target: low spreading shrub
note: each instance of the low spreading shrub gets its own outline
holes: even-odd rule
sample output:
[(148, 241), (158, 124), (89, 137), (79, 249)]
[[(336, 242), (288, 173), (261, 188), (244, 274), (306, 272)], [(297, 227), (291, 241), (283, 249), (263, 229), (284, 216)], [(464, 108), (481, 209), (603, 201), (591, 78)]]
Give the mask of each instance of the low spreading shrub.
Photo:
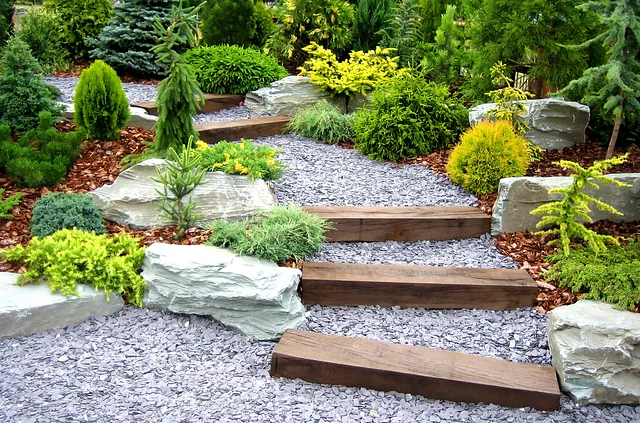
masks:
[(41, 66), (43, 71), (48, 72), (58, 68), (63, 68), (67, 66), (67, 53), (63, 46), (61, 35), (57, 28), (57, 19), (54, 13), (43, 8), (31, 8), (28, 13), (21, 18), (19, 27), (15, 30), (15, 36), (28, 45), (32, 54)]
[(450, 95), (448, 86), (427, 82), (419, 73), (402, 72), (394, 77), (386, 84), (378, 88), (374, 93), (370, 103), (357, 111), (353, 128), (357, 148), (363, 153), (374, 159), (395, 161), (410, 157), (414, 157), (453, 145), (459, 134), (466, 128), (468, 121), (468, 114), (458, 97)]
[(245, 94), (251, 91), (267, 86), (273, 82), (287, 76), (286, 70), (273, 59), (258, 51), (237, 46), (223, 46), (200, 47), (190, 50), (184, 55), (185, 60), (191, 67), (202, 90), (206, 92), (218, 94)]
[(23, 285), (45, 281), (53, 292), (59, 292), (67, 297), (78, 296), (77, 283), (92, 285), (97, 289), (103, 289), (108, 297), (113, 292), (126, 295), (131, 304), (141, 307), (146, 284), (139, 273), (144, 257), (144, 248), (139, 246), (139, 240), (124, 233), (117, 234), (111, 238), (106, 235), (98, 235), (77, 229), (64, 229), (44, 238), (33, 238), (26, 247), (19, 245), (7, 250), (0, 251), (0, 258), (25, 265), (28, 269), (18, 277), (17, 284)]
[(121, 82), (115, 71), (109, 65), (98, 59), (87, 69), (82, 72), (74, 97), (74, 120), (78, 128), (85, 130), (89, 137), (104, 140), (115, 140), (119, 138), (119, 130), (124, 128), (130, 117), (129, 104)]
[(83, 194), (65, 193), (53, 193), (42, 196), (34, 205), (30, 227), (31, 234), (40, 238), (48, 236), (62, 229), (71, 229), (76, 228), (80, 230), (102, 234), (106, 232), (102, 215), (98, 206), (94, 204), (89, 196)]
[(496, 192), (501, 178), (521, 176), (525, 174), (530, 162), (530, 158), (527, 147), (527, 140), (516, 134), (510, 123), (504, 120), (494, 121), (483, 121), (467, 131), (461, 137), (461, 142), (453, 150), (448, 160), (446, 168), (451, 180), (471, 192), (479, 196)]
[(257, 146), (248, 140), (243, 140), (239, 143), (234, 143), (223, 141), (210, 146), (201, 141), (196, 142), (197, 147), (195, 154), (201, 156), (201, 166), (205, 169), (211, 171), (222, 171), (228, 174), (237, 174), (246, 175), (252, 180), (258, 179), (269, 180), (276, 180), (281, 176), (284, 170), (284, 165), (274, 157), (280, 152), (266, 145), (261, 146)]
[(544, 277), (547, 282), (556, 281), (560, 287), (569, 287), (573, 292), (586, 293), (581, 298), (608, 302), (614, 304), (619, 308), (634, 311), (640, 307), (640, 241), (632, 241), (626, 246), (612, 246), (601, 254), (595, 256), (589, 248), (572, 249), (568, 255), (558, 254), (547, 258), (553, 264)]
[(23, 193), (18, 193), (11, 196), (7, 198), (3, 199), (5, 189), (0, 188), (0, 220), (13, 220), (13, 215), (9, 212), (15, 207), (19, 204), (24, 195)]
[(81, 152), (80, 145), (85, 135), (80, 131), (65, 133), (60, 133), (54, 128), (50, 112), (40, 112), (40, 124), (38, 128), (28, 131), (16, 142), (11, 140), (9, 126), (0, 126), (0, 169), (13, 179), (17, 181), (20, 185), (33, 188), (56, 185), (65, 175), (68, 169)]
[(323, 100), (311, 106), (297, 111), (288, 126), (290, 130), (303, 136), (329, 143), (334, 144), (352, 139), (353, 135), (352, 126), (355, 119), (355, 115), (341, 113), (339, 109), (325, 100)]
[(214, 221), (209, 228), (212, 232), (211, 236), (206, 244), (210, 245), (229, 248), (241, 255), (251, 255), (270, 260), (277, 263), (281, 263), (292, 259), (296, 261), (303, 260), (319, 250), (325, 239), (324, 233), (332, 227), (326, 220), (305, 211), (298, 206), (290, 205), (285, 207), (277, 207), (261, 215), (250, 218), (243, 222), (235, 222), (231, 223), (221, 220)]

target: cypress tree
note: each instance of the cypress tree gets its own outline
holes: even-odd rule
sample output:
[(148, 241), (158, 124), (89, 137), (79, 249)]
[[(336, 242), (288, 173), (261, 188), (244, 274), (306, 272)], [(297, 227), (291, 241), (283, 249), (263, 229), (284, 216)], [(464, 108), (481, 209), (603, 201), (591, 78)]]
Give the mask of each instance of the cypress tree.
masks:
[(154, 29), (154, 21), (158, 21), (165, 27), (170, 24), (171, 10), (174, 0), (123, 0), (114, 6), (115, 15), (104, 28), (97, 39), (93, 39), (90, 43), (93, 48), (90, 52), (91, 58), (102, 60), (118, 71), (122, 71), (141, 76), (155, 76), (166, 75), (168, 68), (155, 62), (154, 55), (151, 50), (158, 42), (158, 35)]

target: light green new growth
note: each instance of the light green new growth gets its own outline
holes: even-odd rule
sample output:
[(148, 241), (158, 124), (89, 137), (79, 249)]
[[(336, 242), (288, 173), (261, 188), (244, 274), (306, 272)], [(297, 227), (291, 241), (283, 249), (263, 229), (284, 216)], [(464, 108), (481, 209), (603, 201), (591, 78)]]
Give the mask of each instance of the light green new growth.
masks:
[(193, 226), (202, 216), (198, 214), (194, 214), (193, 210), (197, 204), (190, 196), (185, 203), (184, 199), (201, 183), (206, 171), (199, 169), (202, 158), (192, 150), (193, 137), (186, 145), (179, 154), (173, 147), (169, 147), (169, 156), (164, 173), (157, 167), (158, 177), (151, 179), (164, 185), (162, 191), (155, 189), (162, 199), (158, 206), (161, 212), (168, 221), (177, 225), (176, 241), (181, 239), (187, 229)]
[(560, 201), (551, 202), (540, 206), (530, 213), (544, 215), (538, 224), (538, 228), (553, 226), (550, 229), (538, 232), (539, 235), (556, 235), (560, 238), (552, 240), (549, 244), (560, 244), (564, 255), (570, 255), (572, 241), (584, 240), (591, 251), (597, 255), (607, 250), (606, 242), (619, 246), (617, 239), (611, 236), (599, 234), (585, 227), (583, 223), (579, 222), (576, 218), (591, 222), (589, 203), (594, 203), (599, 209), (617, 215), (623, 215), (611, 206), (595, 198), (584, 193), (583, 189), (588, 186), (599, 189), (598, 185), (590, 179), (608, 184), (614, 184), (621, 187), (629, 187), (630, 185), (603, 175), (603, 171), (625, 162), (628, 154), (622, 156), (596, 162), (586, 170), (577, 163), (563, 160), (555, 163), (566, 169), (574, 170), (572, 186), (565, 188), (553, 188), (549, 190), (549, 194), (561, 194), (565, 197)]
[(513, 79), (505, 75), (506, 65), (501, 62), (497, 62), (490, 70), (493, 84), (497, 86), (505, 86), (502, 88), (494, 90), (487, 93), (491, 100), (496, 103), (496, 107), (488, 111), (488, 115), (493, 116), (498, 120), (505, 120), (511, 123), (517, 134), (524, 134), (530, 129), (528, 125), (524, 120), (522, 116), (526, 113), (526, 108), (522, 102), (523, 101), (533, 97), (533, 94), (512, 86)]
[(3, 200), (3, 196), (5, 189), (0, 188), (0, 220), (12, 220), (13, 216), (10, 212), (13, 208), (19, 204), (21, 200), (24, 195), (23, 193), (18, 193)]

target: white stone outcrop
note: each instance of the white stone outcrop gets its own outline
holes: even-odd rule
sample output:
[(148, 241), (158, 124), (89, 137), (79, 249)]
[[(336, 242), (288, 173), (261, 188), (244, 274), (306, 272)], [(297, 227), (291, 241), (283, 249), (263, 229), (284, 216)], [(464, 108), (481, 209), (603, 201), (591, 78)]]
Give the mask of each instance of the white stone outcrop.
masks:
[[(157, 116), (150, 115), (145, 109), (137, 107), (130, 106), (130, 118), (126, 126), (129, 127), (139, 128), (147, 130), (152, 130), (157, 121)], [(64, 106), (63, 115), (63, 119), (72, 122), (74, 121), (74, 104), (70, 103), (58, 103)]]
[[(156, 167), (163, 170), (166, 164), (163, 159), (150, 159), (133, 166), (120, 174), (113, 184), (101, 187), (88, 194), (101, 209), (104, 218), (139, 230), (143, 230), (167, 226), (168, 224), (158, 210), (157, 204), (162, 200), (156, 190), (162, 190), (162, 185), (152, 180), (157, 177)], [(196, 187), (192, 194), (193, 200), (197, 202), (194, 212), (204, 215), (198, 224), (201, 228), (207, 223), (220, 218), (227, 220), (241, 220), (261, 210), (267, 210), (277, 205), (277, 200), (272, 188), (262, 180), (250, 181), (245, 175), (229, 175), (222, 172), (207, 172), (202, 184)]]
[(550, 314), (549, 327), (549, 345), (552, 355), (552, 363), (558, 374), (562, 390), (580, 404), (640, 404), (640, 314), (614, 309), (611, 304), (583, 300), (575, 304), (554, 309)]
[(179, 313), (210, 316), (224, 324), (254, 339), (267, 340), (279, 338), (286, 329), (296, 327), (305, 321), (305, 309), (297, 293), (301, 272), (296, 269), (279, 267), (272, 262), (253, 257), (239, 256), (226, 249), (202, 245), (175, 245), (155, 243), (146, 249), (142, 277), (146, 280), (148, 289), (143, 302), (146, 307)]

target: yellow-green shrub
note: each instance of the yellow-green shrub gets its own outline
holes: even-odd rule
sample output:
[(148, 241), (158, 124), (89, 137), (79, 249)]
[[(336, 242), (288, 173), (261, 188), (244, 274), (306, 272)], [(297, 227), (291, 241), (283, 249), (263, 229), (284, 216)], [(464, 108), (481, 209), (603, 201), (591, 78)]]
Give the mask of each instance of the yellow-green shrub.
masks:
[(515, 133), (513, 128), (508, 121), (483, 121), (465, 132), (461, 137), (461, 142), (455, 147), (450, 156), (446, 168), (451, 180), (478, 196), (496, 192), (501, 178), (520, 176), (524, 175), (530, 162), (530, 158), (526, 140)]

